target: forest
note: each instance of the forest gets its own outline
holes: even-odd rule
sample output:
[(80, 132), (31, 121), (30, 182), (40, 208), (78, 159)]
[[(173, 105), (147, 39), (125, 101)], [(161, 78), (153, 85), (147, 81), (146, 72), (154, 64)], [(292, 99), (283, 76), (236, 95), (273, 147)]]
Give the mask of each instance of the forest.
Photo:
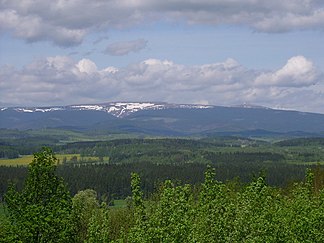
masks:
[[(78, 134), (59, 134), (54, 131), (52, 136), (44, 136), (36, 133), (8, 130), (0, 140), (0, 236), (0, 242), (323, 242), (324, 223), (324, 142), (324, 138), (260, 139), (233, 136), (193, 138), (159, 137), (141, 137), (89, 139)], [(28, 161), (23, 165), (15, 164), (20, 158)]]
[(0, 242), (7, 242), (324, 242), (324, 200), (323, 179), (324, 171), (318, 167), (314, 170), (306, 169), (304, 180), (293, 184), (290, 188), (284, 189), (267, 185), (264, 174), (257, 176), (249, 182), (243, 185), (234, 180), (224, 183), (215, 179), (215, 170), (212, 166), (207, 165), (204, 172), (203, 181), (195, 185), (187, 183), (183, 184), (168, 179), (163, 182), (149, 195), (145, 195), (142, 189), (144, 183), (138, 173), (131, 173), (130, 177), (131, 195), (127, 198), (125, 207), (111, 207), (98, 198), (97, 192), (92, 189), (81, 190), (73, 196), (68, 190), (64, 179), (56, 174), (57, 160), (51, 149), (45, 148), (39, 152), (34, 154), (34, 158), (28, 167), (28, 173), (23, 187), (19, 190), (11, 184), (4, 196), (4, 203), (2, 207), (0, 229)]
[[(45, 142), (43, 137), (33, 139), (30, 143), (26, 142), (18, 135), (16, 140), (3, 140), (0, 150), (0, 154), (5, 154), (9, 150), (14, 151), (28, 162), (29, 154), (41, 149), (45, 145), (50, 145), (57, 156), (58, 162), (57, 174), (63, 177), (71, 194), (75, 195), (78, 191), (90, 188), (95, 189), (100, 197), (106, 198), (107, 202), (114, 199), (123, 199), (130, 195), (130, 174), (134, 172), (138, 173), (144, 182), (143, 190), (146, 196), (153, 192), (159, 184), (168, 179), (175, 180), (182, 184), (189, 183), (194, 185), (203, 181), (203, 174), (208, 164), (217, 170), (216, 179), (222, 181), (236, 180), (243, 184), (248, 182), (262, 171), (266, 176), (266, 180), (269, 185), (285, 188), (290, 186), (295, 182), (303, 180), (306, 168), (323, 167), (324, 155), (324, 147), (319, 143), (324, 139), (312, 138), (302, 140), (303, 144), (296, 144), (295, 139), (269, 143), (265, 141), (239, 137), (220, 137), (196, 139), (180, 138), (127, 138), (102, 141), (82, 141), (60, 144), (49, 144), (55, 139), (50, 137)], [(18, 160), (7, 157), (0, 159), (0, 176), (0, 199), (6, 191), (10, 181), (14, 182), (18, 189), (22, 188), (24, 180), (27, 174), (27, 167), (11, 164)]]

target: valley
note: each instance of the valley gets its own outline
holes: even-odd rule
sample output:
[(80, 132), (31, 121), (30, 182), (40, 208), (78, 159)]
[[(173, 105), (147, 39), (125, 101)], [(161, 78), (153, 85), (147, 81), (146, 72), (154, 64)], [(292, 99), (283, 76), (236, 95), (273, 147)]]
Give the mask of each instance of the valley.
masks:
[[(36, 190), (42, 191), (45, 185), (52, 194), (46, 194), (52, 203), (55, 183), (62, 183), (56, 193), (68, 199), (56, 198), (58, 205), (70, 203), (65, 214), (71, 216), (70, 224), (78, 230), (73, 237), (81, 242), (88, 238), (94, 224), (97, 238), (109, 242), (121, 241), (139, 242), (145, 237), (149, 239), (165, 239), (153, 230), (158, 229), (165, 234), (176, 234), (174, 230), (168, 230), (169, 225), (182, 228), (180, 233), (171, 237), (190, 241), (194, 235), (200, 239), (208, 234), (205, 223), (212, 217), (210, 223), (215, 231), (224, 232), (206, 237), (210, 239), (229, 237), (235, 242), (240, 242), (245, 236), (247, 222), (253, 239), (259, 239), (258, 230), (263, 229), (263, 240), (274, 235), (267, 233), (270, 227), (281, 225), (279, 232), (284, 235), (273, 239), (290, 239), (292, 232), (298, 232), (298, 224), (286, 223), (295, 220), (296, 207), (303, 205), (300, 214), (309, 213), (303, 217), (317, 224), (321, 221), (322, 198), (324, 183), (324, 115), (320, 114), (273, 110), (261, 107), (227, 107), (176, 105), (156, 103), (116, 103), (102, 105), (76, 105), (63, 107), (31, 108), (2, 108), (0, 114), (0, 239), (15, 239), (10, 217), (17, 212), (16, 204), (26, 208), (24, 216), (30, 223), (29, 215), (34, 213), (34, 207), (44, 208), (42, 203), (29, 205), (23, 197), (29, 197)], [(33, 184), (32, 192), (24, 193), (31, 187), (25, 186), (38, 180), (32, 170), (47, 174), (46, 180)], [(314, 233), (304, 232), (301, 239), (310, 239), (321, 234), (320, 230)], [(48, 178), (53, 178), (53, 183), (47, 183)], [(171, 223), (175, 217), (179, 223)], [(84, 227), (79, 225), (83, 222), (87, 222)], [(261, 217), (266, 219), (258, 222)]]
[(55, 153), (59, 164), (58, 171), (68, 183), (72, 194), (87, 188), (95, 188), (100, 195), (105, 195), (109, 198), (122, 199), (130, 195), (130, 172), (137, 172), (146, 180), (145, 193), (148, 195), (153, 192), (155, 183), (169, 179), (179, 180), (183, 183), (200, 183), (203, 178), (203, 173), (207, 165), (212, 165), (217, 171), (217, 179), (224, 181), (229, 181), (237, 178), (242, 184), (250, 181), (252, 177), (262, 172), (266, 173), (267, 182), (272, 186), (286, 187), (295, 181), (303, 180), (306, 168), (316, 169), (324, 167), (324, 138), (301, 138), (261, 137), (225, 136), (191, 137), (167, 137), (145, 136), (130, 134), (100, 134), (95, 131), (86, 132), (51, 129), (25, 131), (2, 129), (0, 143), (1, 193), (5, 193), (9, 180), (16, 181), (21, 187), (26, 167), (32, 160), (32, 154), (38, 151), (44, 146), (51, 147)]

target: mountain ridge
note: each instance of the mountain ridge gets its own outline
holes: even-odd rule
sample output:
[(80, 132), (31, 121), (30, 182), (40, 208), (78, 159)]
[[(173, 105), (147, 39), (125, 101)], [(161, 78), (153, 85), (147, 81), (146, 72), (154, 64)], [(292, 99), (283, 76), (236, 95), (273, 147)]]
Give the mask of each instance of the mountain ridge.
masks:
[(134, 133), (148, 135), (171, 136), (184, 136), (227, 133), (234, 133), (246, 131), (269, 131), (269, 134), (283, 133), (306, 134), (319, 134), (321, 137), (324, 133), (324, 114), (302, 112), (296, 111), (278, 110), (265, 107), (256, 106), (245, 104), (242, 106), (235, 106), (231, 107), (207, 105), (173, 104), (158, 102), (108, 102), (99, 104), (85, 104), (65, 106), (31, 107), (18, 107), (0, 108), (0, 128), (9, 129), (21, 129), (68, 128), (79, 130), (99, 130), (116, 132), (121, 133)]
[(9, 109), (19, 112), (33, 113), (34, 112), (47, 112), (69, 110), (83, 110), (102, 111), (111, 114), (116, 117), (125, 117), (132, 113), (142, 110), (154, 110), (176, 108), (203, 109), (215, 107), (216, 106), (208, 105), (186, 104), (174, 104), (162, 102), (106, 102), (108, 103), (88, 104), (82, 104), (62, 106), (46, 106), (42, 107), (34, 106), (7, 107), (0, 108), (0, 111), (4, 111)]

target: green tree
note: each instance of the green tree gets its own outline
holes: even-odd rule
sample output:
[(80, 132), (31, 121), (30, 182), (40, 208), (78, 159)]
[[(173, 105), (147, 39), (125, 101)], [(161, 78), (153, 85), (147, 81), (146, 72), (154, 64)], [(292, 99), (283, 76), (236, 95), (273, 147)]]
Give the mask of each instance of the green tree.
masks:
[(94, 210), (93, 211), (91, 218), (89, 219), (87, 240), (86, 238), (85, 242), (87, 243), (108, 242), (110, 242), (110, 236), (109, 238), (110, 233), (109, 220), (109, 212), (105, 203), (102, 203), (98, 209)]
[(50, 148), (43, 148), (42, 151), (34, 154), (34, 158), (28, 169), (28, 175), (24, 187), (21, 192), (17, 191), (14, 186), (10, 186), (5, 196), (5, 201), (7, 205), (11, 227), (12, 234), (16, 235), (16, 241), (25, 242), (71, 242), (73, 238), (71, 231), (71, 220), (72, 200), (70, 195), (64, 184), (63, 179), (58, 177), (55, 173), (57, 160)]
[(193, 239), (197, 242), (231, 242), (226, 238), (231, 229), (231, 223), (233, 215), (233, 205), (229, 203), (231, 198), (229, 197), (230, 193), (229, 188), (227, 188), (225, 184), (220, 182), (215, 179), (215, 169), (208, 165), (205, 174), (205, 181), (201, 184), (201, 189), (198, 196), (197, 216), (193, 225), (194, 227), (192, 234)]
[(178, 186), (174, 185), (171, 180), (165, 181), (158, 195), (158, 198), (156, 202), (151, 202), (148, 208), (144, 207), (142, 191), (140, 189), (140, 179), (137, 174), (133, 173), (131, 182), (132, 188), (135, 225), (130, 231), (127, 242), (189, 242), (190, 229), (192, 222), (191, 218), (193, 214), (192, 209), (192, 191), (190, 185)]
[(193, 209), (192, 194), (192, 190), (190, 185), (178, 186), (174, 185), (171, 180), (167, 180), (164, 184), (160, 196), (160, 198), (156, 205), (155, 205), (148, 221), (151, 227), (146, 231), (149, 236), (149, 242), (190, 242), (191, 238), (190, 235), (192, 228), (192, 220), (195, 213)]
[(132, 173), (131, 176), (132, 199), (132, 206), (134, 217), (135, 224), (134, 226), (130, 231), (130, 233), (128, 237), (128, 241), (131, 242), (146, 242), (146, 238), (144, 241), (144, 236), (143, 231), (146, 231), (147, 226), (146, 221), (146, 216), (144, 203), (143, 198), (143, 193), (140, 186), (141, 185), (141, 181), (139, 175), (136, 173)]
[(79, 242), (83, 242), (87, 239), (88, 231), (90, 220), (94, 213), (94, 211), (99, 209), (99, 203), (97, 199), (97, 192), (91, 189), (85, 189), (87, 190), (80, 191), (74, 196), (72, 200), (73, 204), (72, 217), (74, 222), (75, 230), (77, 237), (77, 241)]

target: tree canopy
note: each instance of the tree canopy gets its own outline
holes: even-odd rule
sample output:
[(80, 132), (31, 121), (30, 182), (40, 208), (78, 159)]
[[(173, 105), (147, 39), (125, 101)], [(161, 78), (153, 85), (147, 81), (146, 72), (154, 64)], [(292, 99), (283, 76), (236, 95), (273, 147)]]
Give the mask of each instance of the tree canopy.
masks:
[(23, 188), (21, 191), (17, 191), (13, 185), (9, 187), (8, 191), (5, 196), (5, 200), (8, 209), (11, 225), (10, 230), (12, 233), (10, 237), (19, 239), (24, 242), (65, 242), (72, 237), (71, 233), (70, 214), (72, 207), (72, 199), (62, 179), (55, 174), (57, 160), (50, 148), (43, 148), (43, 150), (34, 154), (34, 158), (28, 169), (28, 175)]

